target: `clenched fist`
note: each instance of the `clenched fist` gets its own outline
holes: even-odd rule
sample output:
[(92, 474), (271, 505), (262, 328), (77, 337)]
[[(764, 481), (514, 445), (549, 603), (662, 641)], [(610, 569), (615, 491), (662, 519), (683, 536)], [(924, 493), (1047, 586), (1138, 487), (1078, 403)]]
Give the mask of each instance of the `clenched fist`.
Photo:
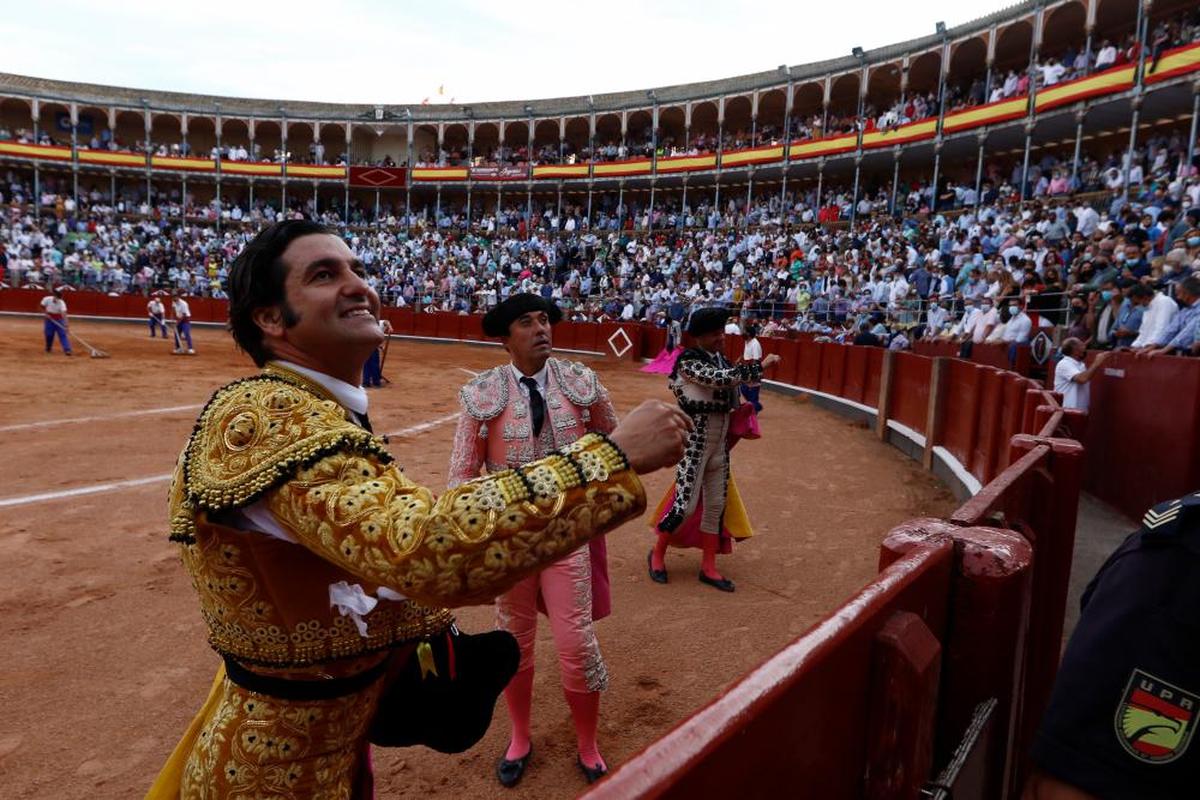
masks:
[(677, 406), (656, 400), (647, 400), (624, 417), (610, 435), (610, 439), (623, 451), (633, 469), (639, 474), (649, 473), (661, 468), (675, 465), (682, 458), (688, 437), (692, 429), (692, 422)]

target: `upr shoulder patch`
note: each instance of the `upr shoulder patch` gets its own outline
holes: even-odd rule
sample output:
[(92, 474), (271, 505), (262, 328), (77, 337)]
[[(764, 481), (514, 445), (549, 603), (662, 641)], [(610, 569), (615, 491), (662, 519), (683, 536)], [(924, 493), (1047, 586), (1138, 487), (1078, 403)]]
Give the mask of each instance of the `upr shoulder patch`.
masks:
[(1139, 669), (1134, 669), (1115, 715), (1115, 732), (1124, 750), (1139, 761), (1150, 764), (1163, 764), (1171, 762), (1183, 755), (1189, 745), (1196, 726), (1196, 713), (1200, 705), (1200, 697)]

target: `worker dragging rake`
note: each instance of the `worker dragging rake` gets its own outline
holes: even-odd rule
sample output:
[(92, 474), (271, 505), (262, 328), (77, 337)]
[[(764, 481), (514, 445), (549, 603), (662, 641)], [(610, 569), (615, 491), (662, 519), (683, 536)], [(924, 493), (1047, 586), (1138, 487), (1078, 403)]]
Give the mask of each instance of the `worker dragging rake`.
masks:
[[(57, 328), (60, 333), (60, 343), (65, 343), (63, 341), (64, 337), (69, 337), (88, 350), (89, 354), (91, 358), (110, 358), (110, 353), (92, 345), (82, 337), (70, 331), (65, 323), (51, 317), (47, 316), (47, 321)], [(69, 353), (64, 346), (64, 352)]]

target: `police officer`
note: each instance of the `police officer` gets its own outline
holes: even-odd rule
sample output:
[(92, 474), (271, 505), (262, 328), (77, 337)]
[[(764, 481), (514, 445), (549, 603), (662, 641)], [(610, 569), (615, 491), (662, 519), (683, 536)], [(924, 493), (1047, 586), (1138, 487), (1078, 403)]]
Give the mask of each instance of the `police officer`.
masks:
[(1200, 797), (1200, 745), (1193, 742), (1200, 712), (1200, 496), (1199, 492), (1157, 505), (1146, 513), (1141, 526), (1113, 553), (1083, 593), (1081, 617), (1064, 654), (1049, 706), (1034, 744), (1033, 759), (1038, 769), (1025, 789), (1024, 800), (1060, 800), (1094, 797), (1110, 800)]

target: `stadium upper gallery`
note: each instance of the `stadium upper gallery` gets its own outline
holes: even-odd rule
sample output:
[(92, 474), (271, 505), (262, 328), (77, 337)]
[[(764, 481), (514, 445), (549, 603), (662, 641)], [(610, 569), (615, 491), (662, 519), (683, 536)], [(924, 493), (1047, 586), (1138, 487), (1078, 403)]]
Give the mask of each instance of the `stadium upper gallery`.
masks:
[[(758, 202), (816, 193), (814, 206), (836, 220), (902, 207), (910, 190), (937, 187), (937, 209), (972, 207), (1004, 191), (1028, 198), (1061, 173), (1070, 189), (1107, 188), (1101, 166), (1151, 134), (1185, 136), (1195, 124), (1195, 78), (1200, 62), (1186, 0), (1154, 1), (1143, 17), (1135, 0), (1020, 3), (983, 18), (920, 38), (820, 62), (708, 82), (547, 100), (450, 105), (350, 105), (205, 96), (0, 75), (0, 159), (29, 179), (34, 192), (168, 204), (179, 213), (228, 221), (230, 208), (332, 212), (347, 222), (416, 221), (463, 229), (500, 209), (502, 222), (565, 206), (594, 224), (666, 227), (689, 221), (681, 209), (735, 200), (741, 225), (767, 221)], [(783, 211), (784, 222), (801, 222), (801, 212)]]
[(201, 95), (0, 74), (0, 416), (5, 469), (0, 496), (0, 708), (0, 792), (5, 798), (184, 797), (486, 797), (523, 796), (680, 799), (1056, 800), (1199, 797), (1200, 593), (1200, 5), (1194, 0), (1031, 0), (906, 42), (720, 80), (537, 100), (362, 105)]

